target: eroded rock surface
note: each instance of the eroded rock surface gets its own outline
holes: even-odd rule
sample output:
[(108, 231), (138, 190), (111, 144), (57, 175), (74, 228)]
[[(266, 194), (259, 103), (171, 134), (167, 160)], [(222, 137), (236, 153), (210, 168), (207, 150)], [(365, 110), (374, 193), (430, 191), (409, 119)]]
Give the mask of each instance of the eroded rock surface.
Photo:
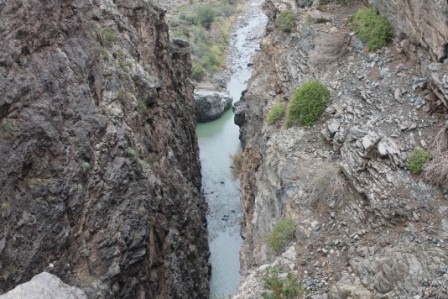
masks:
[[(336, 5), (297, 9), (297, 28), (290, 34), (279, 32), (272, 23), (279, 8), (287, 6), (284, 1), (267, 1), (265, 7), (270, 20), (243, 103), (238, 109), (238, 122), (244, 147), (241, 192), (245, 216), (243, 227), (244, 242), (241, 257), (242, 269), (246, 275), (235, 298), (260, 298), (263, 288), (263, 277), (268, 267), (281, 264), (284, 272), (296, 273), (310, 298), (448, 298), (448, 235), (444, 225), (448, 222), (446, 191), (415, 175), (411, 175), (407, 168), (408, 158), (414, 148), (425, 148), (446, 158), (447, 150), (437, 150), (439, 146), (446, 149), (446, 110), (435, 90), (444, 87), (444, 68), (435, 55), (427, 72), (422, 72), (422, 54), (444, 46), (435, 39), (427, 42), (430, 47), (408, 49), (397, 40), (383, 49), (371, 54), (351, 31), (348, 21), (351, 14), (363, 4), (359, 1), (348, 6)], [(321, 119), (312, 127), (294, 127), (287, 129), (280, 124), (268, 125), (265, 119), (272, 106), (280, 101), (287, 104), (297, 86), (314, 79), (321, 81), (331, 91), (331, 102)], [(266, 237), (276, 222), (286, 216), (296, 222), (296, 239), (279, 255), (266, 246)], [(325, 22), (315, 15), (316, 8), (325, 12)]]
[(82, 288), (90, 298), (208, 298), (208, 251), (205, 213), (206, 205), (200, 192), (201, 180), (195, 127), (196, 123), (192, 87), (188, 80), (191, 68), (188, 44), (181, 41), (170, 42), (163, 11), (143, 0), (94, 1), (84, 0), (62, 1), (0, 1), (0, 180), (0, 289), (7, 291), (44, 270), (51, 271), (67, 283)]

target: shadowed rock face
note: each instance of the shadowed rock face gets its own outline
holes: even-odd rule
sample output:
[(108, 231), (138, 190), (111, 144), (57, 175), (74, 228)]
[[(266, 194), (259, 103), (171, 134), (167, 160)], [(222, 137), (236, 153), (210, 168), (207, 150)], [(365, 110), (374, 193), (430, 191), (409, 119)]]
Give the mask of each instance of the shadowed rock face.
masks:
[(187, 45), (181, 41), (170, 42), (167, 27), (163, 19), (164, 12), (142, 0), (23, 1), (0, 1), (0, 181), (0, 290), (6, 291), (44, 270), (50, 270), (69, 284), (80, 287), (92, 298), (206, 298), (208, 294), (208, 248), (206, 235), (205, 202), (200, 192), (201, 182), (197, 141), (194, 130), (196, 123), (192, 89), (187, 79), (190, 72), (190, 58)]
[(398, 32), (402, 32), (409, 36), (416, 44), (419, 44), (427, 50), (435, 60), (441, 61), (448, 57), (448, 25), (448, 5), (447, 1), (438, 0), (432, 1), (408, 0), (370, 0), (369, 2), (380, 10), (384, 14), (386, 15)]

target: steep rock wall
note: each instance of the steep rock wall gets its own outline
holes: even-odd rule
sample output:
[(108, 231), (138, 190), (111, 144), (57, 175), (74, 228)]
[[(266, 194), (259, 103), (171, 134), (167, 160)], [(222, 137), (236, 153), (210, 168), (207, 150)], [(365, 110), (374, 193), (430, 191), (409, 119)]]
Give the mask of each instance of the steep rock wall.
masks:
[(69, 284), (80, 287), (92, 298), (208, 298), (208, 251), (205, 214), (206, 204), (200, 192), (201, 182), (197, 140), (195, 134), (196, 119), (191, 85), (188, 81), (191, 66), (188, 45), (181, 41), (170, 42), (163, 11), (144, 0), (64, 0), (46, 1), (23, 0), (19, 1), (0, 1), (0, 187), (0, 290), (5, 291), (45, 270), (52, 272)]
[(447, 1), (441, 0), (431, 1), (409, 0), (369, 0), (371, 4), (378, 8), (380, 12), (386, 15), (398, 32), (404, 33), (412, 39), (415, 43), (420, 45), (428, 51), (435, 60), (441, 62), (448, 57), (448, 5)]

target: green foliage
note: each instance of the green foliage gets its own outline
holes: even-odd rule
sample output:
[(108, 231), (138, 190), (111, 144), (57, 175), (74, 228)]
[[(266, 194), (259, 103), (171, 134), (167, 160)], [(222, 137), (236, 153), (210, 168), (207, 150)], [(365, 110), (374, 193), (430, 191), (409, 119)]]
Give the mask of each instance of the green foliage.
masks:
[(135, 150), (134, 149), (129, 147), (130, 148), (126, 148), (125, 151), (125, 155), (128, 157), (136, 157), (136, 153), (137, 154)]
[(414, 174), (418, 174), (422, 172), (423, 168), (424, 165), (433, 158), (432, 153), (429, 151), (423, 149), (417, 148), (412, 151), (412, 152), (408, 160), (408, 167), (411, 173)]
[(91, 169), (90, 163), (85, 161), (81, 163), (81, 167), (82, 171), (86, 173), (87, 172)]
[(200, 81), (208, 74), (214, 73), (220, 70), (224, 63), (225, 51), (229, 41), (230, 31), (233, 18), (232, 16), (235, 12), (237, 3), (233, 0), (216, 0), (206, 4), (192, 5), (179, 7), (179, 12), (171, 17), (169, 21), (172, 35), (179, 38), (187, 40), (191, 44), (193, 62), (192, 75), (193, 80)]
[(205, 28), (209, 28), (213, 21), (215, 16), (215, 12), (211, 6), (205, 4), (197, 7), (195, 12), (196, 16), (195, 19), (195, 23), (196, 25), (200, 25)]
[(266, 240), (267, 246), (277, 253), (284, 249), (289, 242), (295, 240), (295, 224), (293, 220), (289, 218), (285, 218), (278, 221), (274, 226), (271, 232), (267, 235)]
[(391, 25), (385, 17), (379, 15), (374, 8), (370, 7), (366, 7), (361, 9), (356, 12), (352, 19), (351, 24), (352, 29), (357, 32), (360, 39), (366, 43), (369, 50), (375, 50), (380, 48), (386, 45), (389, 40), (393, 37), (393, 31)]
[(11, 120), (7, 118), (5, 118), (0, 125), (0, 129), (3, 133), (6, 138), (10, 138), (13, 137), (15, 129), (15, 127)]
[(294, 13), (291, 9), (281, 11), (276, 17), (275, 22), (276, 27), (280, 30), (284, 32), (290, 32), (294, 29), (296, 22), (296, 17)]
[(108, 27), (101, 28), (97, 27), (96, 29), (97, 35), (97, 37), (101, 45), (105, 47), (109, 47), (109, 48), (113, 46), (116, 40), (116, 34), (114, 30), (112, 28)]
[(109, 59), (109, 55), (108, 51), (103, 48), (100, 48), (99, 51), (100, 56), (103, 60), (107, 60)]
[(312, 125), (318, 120), (325, 110), (330, 98), (330, 92), (323, 84), (317, 81), (310, 81), (297, 88), (288, 106), (286, 125), (287, 128), (297, 124), (304, 125)]
[(281, 103), (277, 103), (273, 106), (268, 114), (267, 119), (268, 124), (272, 124), (282, 119), (283, 119), (284, 116), (286, 112), (286, 106), (284, 103), (280, 102)]
[(304, 292), (302, 285), (298, 281), (294, 274), (290, 273), (291, 272), (283, 273), (287, 275), (280, 275), (284, 270), (280, 267), (269, 267), (267, 271), (263, 278), (263, 286), (265, 291), (261, 294), (264, 299), (295, 299), (300, 297)]
[(192, 78), (197, 81), (200, 82), (204, 77), (206, 73), (205, 69), (202, 66), (199, 60), (195, 59), (192, 63)]

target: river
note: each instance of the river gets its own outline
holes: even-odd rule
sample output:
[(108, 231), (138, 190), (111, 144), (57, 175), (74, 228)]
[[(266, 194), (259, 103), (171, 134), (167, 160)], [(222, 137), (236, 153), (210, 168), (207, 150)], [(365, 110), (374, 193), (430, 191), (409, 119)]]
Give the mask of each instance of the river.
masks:
[[(240, 222), (242, 218), (239, 189), (239, 181), (232, 178), (231, 169), (231, 156), (236, 154), (241, 150), (239, 140), (239, 129), (234, 123), (234, 115), (232, 111), (227, 111), (221, 118), (215, 121), (198, 125), (197, 130), (202, 168), (202, 181), (205, 195), (209, 206), (208, 221), (208, 236), (211, 255), (210, 259), (212, 270), (210, 286), (211, 290), (210, 299), (217, 299), (225, 298), (235, 293), (240, 281), (240, 266), (239, 253), (242, 242), (240, 234)], [(243, 11), (236, 20), (231, 38), (227, 61), (228, 69), (230, 73), (227, 89), (235, 102), (239, 100), (241, 93), (246, 87), (246, 83), (251, 74), (251, 69), (248, 65), (252, 62), (252, 56), (259, 48), (259, 44), (263, 34), (267, 19), (261, 10), (262, 0), (256, 0), (246, 3)]]

